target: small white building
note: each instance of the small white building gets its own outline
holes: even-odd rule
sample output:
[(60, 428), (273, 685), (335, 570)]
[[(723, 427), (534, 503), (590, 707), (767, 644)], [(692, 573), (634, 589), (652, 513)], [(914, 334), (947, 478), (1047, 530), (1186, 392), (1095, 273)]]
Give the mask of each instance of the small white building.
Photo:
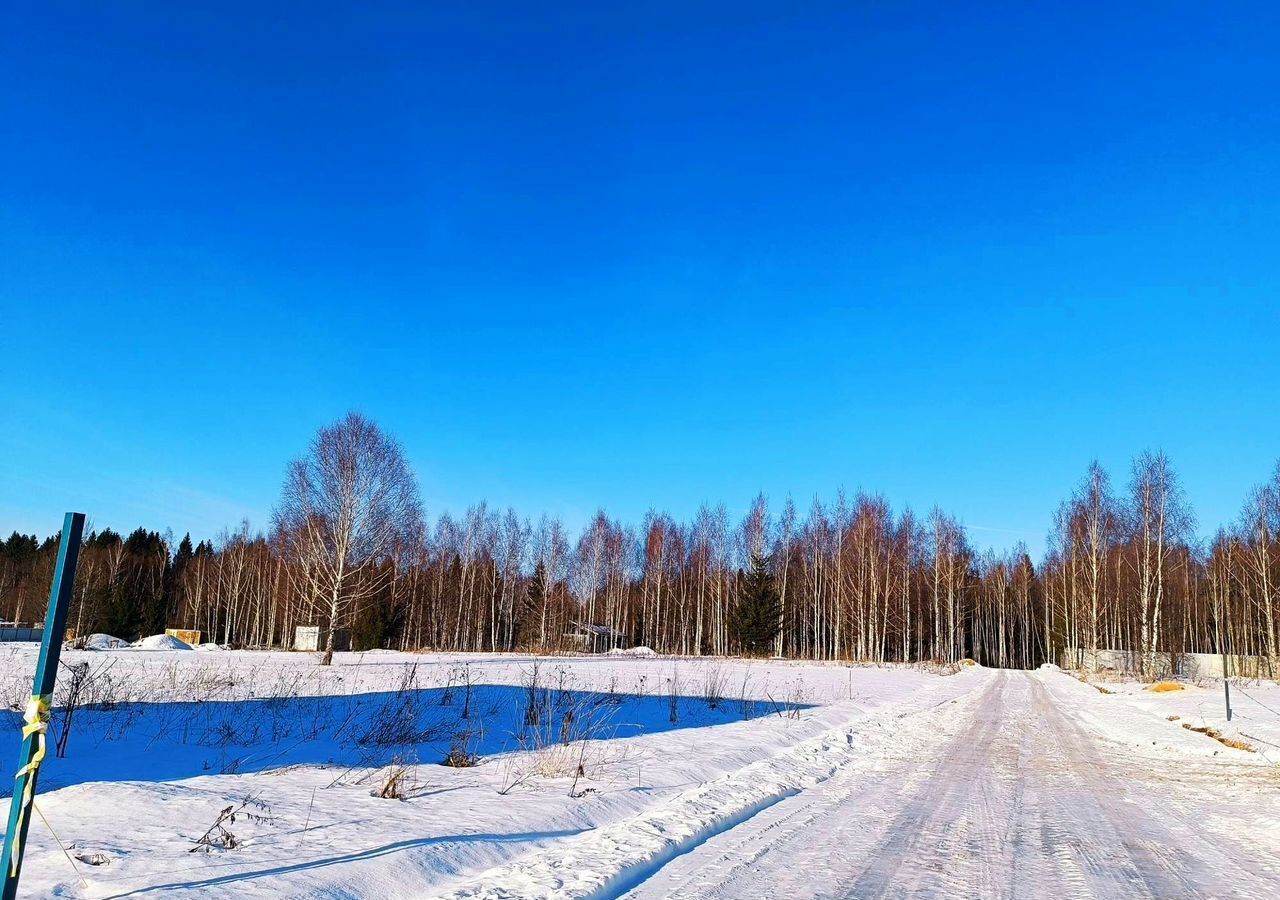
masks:
[[(297, 626), (295, 630), (295, 638), (292, 650), (307, 652), (323, 651), (326, 647), (328, 639), (328, 630), (317, 626)], [(351, 638), (350, 631), (345, 629), (339, 629), (334, 632), (334, 651), (339, 652), (348, 652), (351, 647)]]

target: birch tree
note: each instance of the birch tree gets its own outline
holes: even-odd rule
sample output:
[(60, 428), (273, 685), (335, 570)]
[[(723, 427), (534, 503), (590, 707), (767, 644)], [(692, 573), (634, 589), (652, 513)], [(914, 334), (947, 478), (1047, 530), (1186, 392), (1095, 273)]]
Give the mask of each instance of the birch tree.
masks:
[(1116, 505), (1111, 493), (1109, 477), (1095, 459), (1073, 499), (1073, 519), (1077, 522), (1084, 580), (1089, 602), (1088, 618), (1090, 643), (1090, 658), (1093, 666), (1097, 667), (1101, 615), (1103, 614), (1103, 594), (1108, 560), (1116, 537), (1117, 523)]
[(1249, 577), (1246, 582), (1251, 587), (1248, 591), (1261, 613), (1266, 653), (1270, 669), (1276, 671), (1278, 653), (1276, 623), (1277, 593), (1280, 593), (1280, 577), (1277, 573), (1280, 556), (1277, 544), (1280, 539), (1280, 466), (1278, 464), (1272, 479), (1252, 490), (1241, 517), (1241, 530), (1242, 543), (1247, 549)]
[(1140, 455), (1134, 464), (1130, 493), (1129, 517), (1139, 606), (1139, 643), (1144, 673), (1153, 673), (1172, 558), (1191, 525), (1191, 515), (1185, 504), (1177, 477), (1163, 452), (1148, 452)]
[(301, 568), (305, 600), (313, 612), (327, 618), (328, 629), (322, 665), (332, 663), (335, 630), (345, 625), (354, 602), (377, 591), (393, 567), (384, 565), (396, 551), (407, 546), (418, 532), (421, 513), (417, 484), (398, 443), (362, 414), (351, 412), (343, 419), (319, 430), (305, 455), (291, 462), (274, 519), (287, 553)]

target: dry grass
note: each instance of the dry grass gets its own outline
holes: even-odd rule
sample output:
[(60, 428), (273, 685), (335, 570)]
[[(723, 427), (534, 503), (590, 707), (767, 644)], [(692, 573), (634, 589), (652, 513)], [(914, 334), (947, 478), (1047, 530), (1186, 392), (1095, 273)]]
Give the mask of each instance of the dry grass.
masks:
[(1182, 691), (1185, 690), (1185, 686), (1177, 682), (1167, 681), (1159, 681), (1145, 688), (1150, 692), (1161, 693)]
[(1094, 682), (1090, 681), (1087, 673), (1083, 672), (1076, 672), (1072, 675), (1084, 684), (1093, 687), (1102, 694), (1110, 695), (1114, 692)]
[(1217, 740), (1221, 743), (1231, 748), (1253, 753), (1257, 752), (1255, 748), (1247, 743), (1239, 740), (1230, 738), (1218, 737)]
[(1253, 753), (1257, 752), (1255, 748), (1247, 743), (1233, 738), (1226, 737), (1216, 730), (1207, 726), (1193, 726), (1189, 723), (1183, 723), (1183, 728), (1197, 733), (1203, 734), (1230, 748)]
[(479, 758), (477, 754), (470, 752), (461, 746), (456, 746), (451, 749), (442, 762), (442, 765), (452, 768), (471, 768), (479, 765)]
[(408, 799), (416, 786), (415, 770), (411, 767), (402, 763), (397, 759), (393, 759), (392, 763), (382, 773), (380, 786), (371, 794), (382, 799), (396, 799), (401, 800)]
[(966, 658), (959, 660), (959, 665), (964, 666), (977, 666), (978, 664), (975, 660)]

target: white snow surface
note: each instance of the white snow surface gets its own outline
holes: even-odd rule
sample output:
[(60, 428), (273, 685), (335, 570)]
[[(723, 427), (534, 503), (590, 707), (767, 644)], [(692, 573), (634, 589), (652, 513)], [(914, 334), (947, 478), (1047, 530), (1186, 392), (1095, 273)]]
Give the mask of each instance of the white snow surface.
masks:
[(165, 634), (158, 634), (143, 638), (132, 645), (140, 649), (169, 651), (176, 650), (189, 650), (193, 649), (190, 645), (178, 638)]
[(106, 634), (98, 633), (87, 636), (84, 649), (91, 651), (100, 651), (122, 649), (129, 647), (129, 642)]
[[(1185, 731), (1162, 747), (1163, 741), (1127, 743), (1130, 736), (1158, 734), (1157, 718), (1126, 735), (1134, 721), (1122, 706), (1061, 674), (998, 671), (982, 674), (980, 688), (933, 712), (910, 717), (929, 732), (909, 725), (885, 742), (867, 734), (867, 753), (851, 748), (848, 761), (819, 786), (779, 802), (735, 827), (715, 834), (634, 885), (627, 898), (950, 896), (954, 897), (1280, 897), (1280, 870), (1275, 866), (1276, 835), (1272, 810), (1276, 792), (1276, 771), (1243, 758), (1168, 759), (1162, 751), (1218, 743)], [(1095, 713), (1086, 722), (1071, 713), (1083, 706)]]
[[(451, 898), (856, 896), (918, 893), (959, 896), (1147, 896), (1170, 890), (1192, 897), (1227, 868), (1238, 896), (1280, 896), (1280, 779), (1267, 752), (1247, 753), (1181, 727), (1184, 721), (1216, 723), (1212, 683), (1165, 695), (1118, 683), (1104, 693), (1064, 672), (1015, 673), (969, 667), (955, 674), (905, 667), (613, 656), (546, 658), (493, 654), (343, 653), (325, 668), (312, 655), (266, 652), (152, 653), (128, 649), (62, 654), (67, 663), (89, 662), (92, 674), (62, 759), (51, 750), (41, 772), (39, 806), (75, 861), (75, 871), (38, 817), (29, 836), (22, 896)], [(1242, 684), (1231, 731), (1280, 742), (1280, 687)], [(0, 646), (0, 687), (11, 711), (29, 694), (35, 645)], [(232, 826), (237, 848), (194, 848), (223, 808), (244, 806)], [(405, 766), (403, 800), (377, 797), (388, 773)], [(438, 764), (457, 746), (479, 756), (474, 768), (451, 768)], [(1146, 823), (1145, 810), (1157, 810), (1159, 827)], [(531, 695), (541, 718), (530, 727)], [(10, 712), (14, 748), (19, 713)], [(50, 740), (61, 735), (56, 711)]]

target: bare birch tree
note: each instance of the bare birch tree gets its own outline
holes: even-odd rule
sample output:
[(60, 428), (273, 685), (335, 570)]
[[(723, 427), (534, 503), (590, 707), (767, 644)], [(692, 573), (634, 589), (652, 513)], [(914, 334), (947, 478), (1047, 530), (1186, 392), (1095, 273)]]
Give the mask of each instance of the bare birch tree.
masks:
[(409, 467), (398, 443), (362, 414), (351, 412), (342, 420), (319, 430), (306, 454), (290, 464), (274, 522), (284, 540), (286, 552), (304, 573), (301, 579), (304, 599), (313, 612), (327, 617), (328, 629), (322, 665), (332, 664), (335, 631), (344, 625), (354, 602), (377, 591), (394, 568), (385, 564), (420, 531), (421, 511), (416, 479)]
[(1191, 529), (1192, 517), (1185, 504), (1177, 477), (1163, 452), (1144, 452), (1135, 460), (1130, 491), (1129, 523), (1135, 550), (1133, 563), (1138, 585), (1139, 617), (1139, 642), (1144, 672), (1150, 674), (1153, 670), (1172, 558), (1181, 541)]
[(1089, 645), (1091, 665), (1096, 668), (1098, 662), (1101, 618), (1105, 611), (1103, 607), (1107, 560), (1112, 551), (1116, 535), (1117, 521), (1115, 502), (1111, 493), (1108, 476), (1095, 459), (1073, 498), (1072, 518), (1078, 522), (1079, 542), (1083, 560), (1083, 570), (1088, 598)]

